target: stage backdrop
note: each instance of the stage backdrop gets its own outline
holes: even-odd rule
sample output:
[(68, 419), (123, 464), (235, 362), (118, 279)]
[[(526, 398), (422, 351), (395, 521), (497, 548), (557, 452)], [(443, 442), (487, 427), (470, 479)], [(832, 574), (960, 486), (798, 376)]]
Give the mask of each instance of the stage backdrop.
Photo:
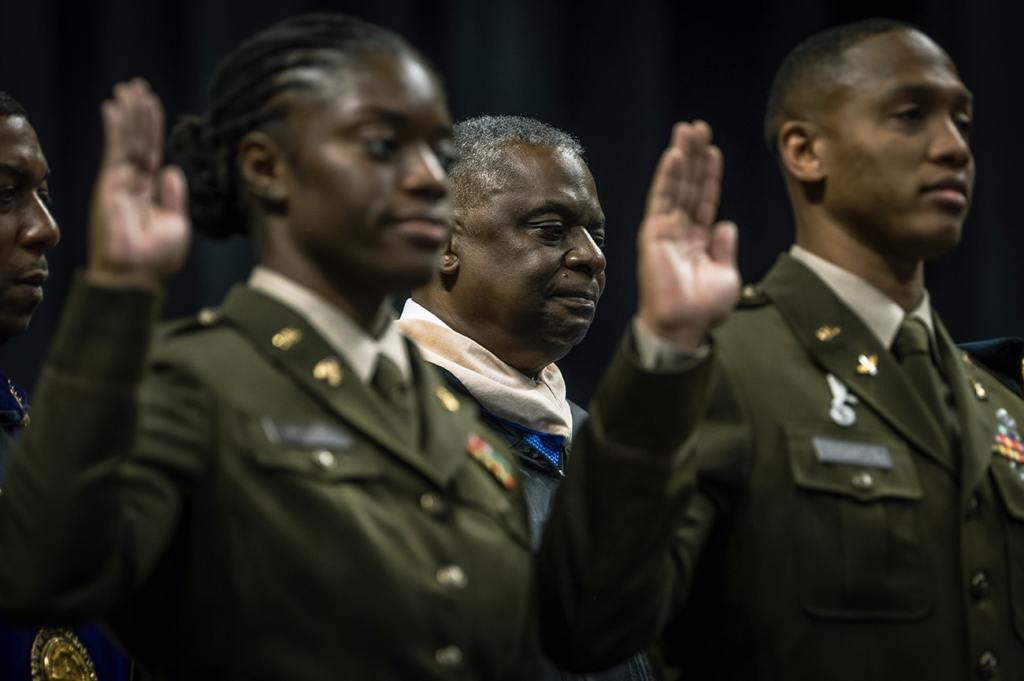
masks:
[[(740, 269), (748, 282), (760, 278), (791, 240), (791, 222), (778, 169), (760, 139), (763, 104), (772, 73), (785, 52), (802, 38), (832, 24), (883, 14), (917, 23), (949, 51), (977, 99), (973, 142), (979, 168), (975, 202), (960, 249), (929, 267), (928, 285), (936, 305), (957, 340), (1024, 333), (1024, 307), (1019, 302), (1024, 232), (1016, 226), (1024, 144), (1021, 140), (1020, 29), (1013, 3), (950, 1), (829, 3), (809, 0), (630, 2), (527, 0), (397, 0), (314, 2), (291, 0), (108, 0), (104, 1), (4, 0), (0, 29), (0, 85), (26, 104), (52, 168), (52, 187), (64, 239), (50, 259), (53, 276), (30, 331), (0, 349), (0, 367), (27, 385), (33, 383), (75, 269), (84, 262), (85, 214), (100, 141), (98, 105), (116, 80), (142, 75), (163, 98), (170, 118), (205, 108), (205, 87), (215, 63), (238, 41), (260, 27), (292, 14), (323, 8), (348, 12), (396, 29), (431, 58), (445, 78), (454, 118), (496, 112), (535, 116), (575, 133), (584, 143), (608, 219), (608, 286), (590, 335), (563, 363), (572, 397), (585, 403), (635, 305), (634, 235), (651, 171), (674, 120), (702, 117), (712, 124), (727, 161), (721, 214), (740, 224)], [(218, 302), (231, 284), (244, 278), (252, 260), (243, 242), (214, 243), (198, 239), (185, 270), (171, 283), (164, 316), (179, 316)]]

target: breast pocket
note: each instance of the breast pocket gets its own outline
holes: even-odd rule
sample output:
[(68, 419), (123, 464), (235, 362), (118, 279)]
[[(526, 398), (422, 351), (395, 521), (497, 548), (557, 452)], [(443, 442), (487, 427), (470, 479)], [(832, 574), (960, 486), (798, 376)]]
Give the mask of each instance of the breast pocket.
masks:
[(384, 466), (379, 454), (341, 425), (325, 421), (288, 421), (265, 417), (248, 422), (252, 445), (252, 462), (266, 474), (295, 476), (311, 482), (330, 484), (379, 478), (384, 474)]
[(996, 456), (992, 462), (991, 473), (1003, 502), (1007, 517), (1004, 522), (1006, 533), (1014, 622), (1017, 636), (1024, 640), (1024, 467), (1012, 464), (1009, 460)]
[(850, 440), (819, 437), (808, 431), (796, 430), (787, 433), (790, 466), (795, 486), (793, 537), (799, 594), (803, 608), (812, 615), (827, 618), (858, 619), (911, 619), (923, 616), (930, 608), (932, 579), (923, 540), (922, 489), (911, 454), (902, 443), (886, 439), (884, 435), (858, 431)]

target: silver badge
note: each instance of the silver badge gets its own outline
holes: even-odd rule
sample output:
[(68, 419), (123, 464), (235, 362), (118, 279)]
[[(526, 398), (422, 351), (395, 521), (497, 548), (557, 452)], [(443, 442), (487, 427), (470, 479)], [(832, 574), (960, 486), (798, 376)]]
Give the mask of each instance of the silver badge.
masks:
[(842, 427), (850, 427), (856, 423), (856, 414), (851, 405), (857, 404), (858, 400), (856, 396), (850, 393), (848, 387), (832, 374), (828, 373), (827, 380), (832, 396), (829, 412), (829, 416), (834, 423)]

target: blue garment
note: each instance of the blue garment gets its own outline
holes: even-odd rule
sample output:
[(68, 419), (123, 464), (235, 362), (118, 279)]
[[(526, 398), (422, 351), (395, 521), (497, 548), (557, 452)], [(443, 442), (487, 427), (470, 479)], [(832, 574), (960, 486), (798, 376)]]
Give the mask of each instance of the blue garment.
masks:
[[(12, 626), (0, 621), (0, 681), (31, 681), (31, 649), (39, 630)], [(104, 635), (95, 625), (72, 628), (74, 633), (85, 648), (93, 664), (99, 681), (131, 681), (132, 669), (130, 662)], [(16, 435), (28, 423), (29, 406), (27, 394), (5, 376), (0, 373), (0, 482), (2, 482), (6, 463), (6, 451)]]

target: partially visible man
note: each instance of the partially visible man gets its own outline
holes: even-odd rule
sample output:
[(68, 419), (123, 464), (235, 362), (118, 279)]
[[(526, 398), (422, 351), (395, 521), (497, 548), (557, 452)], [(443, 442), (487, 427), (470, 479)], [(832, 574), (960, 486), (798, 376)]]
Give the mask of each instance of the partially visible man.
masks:
[(710, 408), (698, 432), (699, 488), (676, 540), (677, 603), (686, 605), (666, 636), (666, 649), (687, 678), (881, 681), (1022, 678), (1024, 660), (1024, 404), (996, 378), (956, 348), (930, 304), (922, 264), (957, 245), (971, 198), (975, 167), (969, 143), (973, 100), (946, 52), (910, 25), (875, 19), (832, 29), (805, 40), (783, 61), (772, 86), (766, 119), (766, 141), (779, 158), (795, 220), (796, 244), (758, 285), (746, 289), (738, 311), (713, 334), (717, 375)]
[[(438, 366), (449, 383), (459, 392), (470, 396), (481, 406), (481, 416), (518, 455), (534, 548), (538, 546), (555, 490), (566, 471), (572, 435), (587, 416), (584, 410), (567, 399), (565, 384), (557, 364), (587, 334), (605, 285), (605, 217), (580, 143), (569, 134), (533, 119), (516, 116), (484, 116), (457, 123), (453, 133), (458, 158), (449, 171), (455, 225), (437, 276), (429, 284), (413, 292), (398, 323), (400, 330), (418, 344), (426, 359)], [(545, 679), (639, 680), (653, 678), (648, 661), (639, 654), (612, 669), (583, 677), (546, 665)]]
[[(48, 184), (49, 166), (24, 108), (8, 94), (0, 91), (0, 345), (26, 330), (34, 311), (43, 298), (43, 287), (48, 277), (46, 253), (59, 242), (60, 232), (51, 212)], [(130, 679), (130, 665), (95, 627), (25, 629), (0, 624), (0, 679), (7, 681), (89, 681), (117, 681)], [(18, 433), (30, 425), (29, 404), (27, 393), (0, 372), (0, 477), (2, 481), (6, 452)]]

